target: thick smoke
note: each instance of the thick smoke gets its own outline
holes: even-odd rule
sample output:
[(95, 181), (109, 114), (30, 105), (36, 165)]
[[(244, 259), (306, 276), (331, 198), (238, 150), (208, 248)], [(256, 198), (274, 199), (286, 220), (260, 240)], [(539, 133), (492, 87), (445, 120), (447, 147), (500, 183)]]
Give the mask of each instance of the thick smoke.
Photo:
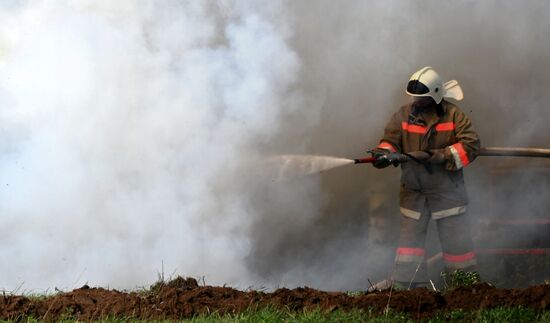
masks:
[[(545, 122), (550, 119), (548, 84), (550, 45), (545, 39), (550, 31), (550, 4), (543, 1), (467, 1), (442, 3), (438, 1), (315, 1), (86, 1), (11, 1), (0, 4), (0, 144), (0, 212), (0, 257), (5, 260), (0, 272), (0, 288), (11, 290), (22, 284), (24, 289), (73, 288), (85, 283), (131, 289), (151, 282), (157, 273), (205, 276), (207, 283), (270, 287), (305, 285), (334, 289), (364, 288), (390, 271), (392, 244), (379, 242), (396, 233), (398, 170), (378, 171), (360, 166), (335, 170), (326, 174), (275, 182), (261, 164), (268, 157), (280, 154), (315, 154), (355, 157), (376, 144), (389, 115), (407, 100), (402, 89), (410, 74), (422, 66), (431, 65), (446, 78), (460, 80), (467, 98), (459, 105), (471, 116), (485, 146), (544, 146), (550, 140)], [(467, 174), (486, 174), (488, 162), (474, 164)], [(377, 211), (392, 220), (384, 228), (375, 223)]]
[(247, 232), (252, 215), (247, 206), (247, 192), (239, 183), (242, 175), (235, 172), (245, 161), (256, 158), (257, 146), (275, 136), (280, 129), (280, 116), (288, 111), (295, 96), (292, 88), (299, 73), (299, 57), (288, 47), (285, 29), (274, 22), (277, 5), (257, 11), (255, 3), (200, 1), (136, 1), (33, 2), (4, 6), (2, 18), (2, 133), (1, 256), (6, 262), (2, 268), (0, 285), (8, 289), (23, 283), (29, 288), (71, 288), (86, 282), (117, 287), (133, 287), (150, 282), (163, 267), (167, 276), (173, 273), (206, 277), (210, 283), (238, 283), (250, 281), (243, 259), (251, 250)]

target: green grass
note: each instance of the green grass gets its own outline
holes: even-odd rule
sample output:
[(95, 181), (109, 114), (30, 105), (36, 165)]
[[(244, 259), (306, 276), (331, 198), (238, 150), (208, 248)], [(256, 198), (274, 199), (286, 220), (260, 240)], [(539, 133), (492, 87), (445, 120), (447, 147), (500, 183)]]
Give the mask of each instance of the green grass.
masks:
[[(106, 318), (95, 322), (115, 323), (138, 322), (178, 322), (201, 323), (228, 322), (252, 322), (256, 323), (263, 322), (316, 322), (399, 322), (408, 322), (410, 321), (406, 315), (395, 313), (390, 313), (386, 316), (360, 310), (340, 311), (326, 312), (319, 310), (306, 311), (297, 313), (289, 310), (285, 310), (269, 308), (264, 308), (255, 310), (249, 310), (242, 313), (221, 315), (217, 313), (201, 315), (190, 319), (180, 320), (139, 320), (127, 318)], [(42, 321), (31, 318), (27, 320), (5, 321), (0, 322), (22, 322), (37, 323)], [(74, 319), (63, 319), (56, 322), (68, 323), (78, 322)]]
[(298, 322), (366, 322), (408, 322), (408, 316), (398, 313), (390, 313), (386, 316), (373, 313), (369, 311), (357, 310), (344, 311), (338, 310), (331, 312), (326, 312), (319, 310), (311, 310), (298, 313), (286, 310), (277, 310), (270, 308), (263, 308), (265, 309), (253, 310), (234, 315), (218, 315), (216, 314), (204, 316), (200, 316), (185, 322), (198, 323), (223, 322), (252, 322), (287, 322), (291, 323)]
[(521, 323), (542, 322), (550, 322), (550, 311), (538, 313), (530, 309), (519, 307), (514, 308), (498, 308), (474, 312), (456, 311), (445, 313), (439, 313), (430, 319), (426, 321), (435, 323), (444, 322), (475, 322), (484, 323), (517, 322)]
[(459, 287), (467, 287), (481, 282), (479, 273), (475, 272), (465, 272), (461, 270), (456, 270), (450, 273), (443, 272), (441, 275), (445, 283), (445, 290), (450, 290), (455, 289)]
[[(290, 323), (315, 322), (369, 322), (376, 323), (395, 322), (400, 323), (419, 322), (418, 318), (406, 314), (391, 312), (386, 315), (374, 313), (370, 311), (359, 310), (326, 312), (319, 310), (306, 311), (297, 313), (287, 310), (268, 308), (249, 310), (243, 313), (222, 315), (216, 313), (205, 315), (201, 315), (191, 319), (175, 321), (171, 320), (141, 320), (118, 318), (107, 318), (96, 322), (115, 323), (138, 322), (182, 322), (197, 323), (224, 322), (228, 323), (237, 322), (252, 322), (256, 323), (267, 322), (286, 322)], [(432, 317), (419, 321), (432, 323), (455, 322), (478, 322), (482, 323), (519, 322), (550, 322), (550, 311), (538, 313), (530, 309), (518, 307), (516, 308), (498, 308), (473, 312), (457, 311), (442, 313), (438, 313)], [(41, 320), (29, 319), (27, 320), (17, 320), (17, 322), (41, 322)], [(58, 320), (62, 323), (77, 322), (73, 319)], [(0, 321), (4, 322), (16, 322), (14, 321)]]
[[(329, 313), (317, 310), (295, 313), (283, 310), (268, 309), (253, 310), (234, 315), (222, 315), (214, 314), (201, 316), (182, 322), (199, 323), (222, 322), (286, 322), (290, 323), (321, 322), (370, 322), (375, 323), (392, 322), (419, 322), (418, 318), (402, 313), (391, 312), (386, 315), (360, 310), (342, 311), (338, 310)], [(438, 313), (431, 318), (426, 319), (422, 321), (433, 323), (456, 322), (473, 322), (494, 323), (507, 322), (550, 322), (550, 311), (539, 313), (529, 309), (519, 307), (517, 308), (498, 308), (473, 312), (456, 311), (447, 313)]]

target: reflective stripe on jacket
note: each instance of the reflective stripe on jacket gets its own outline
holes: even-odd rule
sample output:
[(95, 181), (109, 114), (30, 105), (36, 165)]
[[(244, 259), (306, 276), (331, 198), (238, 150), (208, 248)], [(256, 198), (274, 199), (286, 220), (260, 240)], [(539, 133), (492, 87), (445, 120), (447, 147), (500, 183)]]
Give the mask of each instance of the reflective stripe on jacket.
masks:
[(476, 158), (480, 143), (477, 133), (473, 130), (470, 120), (457, 106), (444, 100), (439, 105), (419, 112), (414, 111), (412, 103), (401, 107), (392, 117), (386, 127), (384, 135), (378, 147), (398, 152), (428, 151), (432, 149), (445, 149), (448, 158), (445, 164), (428, 166), (412, 161), (402, 164), (400, 200), (401, 214), (418, 220), (426, 202), (431, 210), (432, 217), (436, 219), (459, 214), (465, 212), (468, 201), (464, 182), (462, 169), (468, 165)]

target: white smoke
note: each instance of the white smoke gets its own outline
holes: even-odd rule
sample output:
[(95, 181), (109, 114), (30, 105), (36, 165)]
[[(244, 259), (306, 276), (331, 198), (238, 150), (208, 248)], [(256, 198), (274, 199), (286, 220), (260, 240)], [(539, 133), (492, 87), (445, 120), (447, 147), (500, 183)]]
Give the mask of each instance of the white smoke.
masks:
[(0, 256), (4, 264), (0, 270), (0, 286), (9, 289), (22, 283), (28, 288), (37, 289), (55, 286), (67, 289), (86, 282), (117, 287), (133, 287), (151, 282), (163, 265), (166, 271), (193, 276), (206, 276), (210, 283), (246, 283), (249, 279), (242, 259), (248, 254), (249, 242), (245, 233), (251, 214), (246, 212), (245, 192), (231, 182), (238, 182), (237, 167), (256, 154), (255, 145), (276, 135), (281, 114), (291, 107), (292, 87), (299, 70), (298, 56), (287, 46), (283, 23), (268, 14), (278, 10), (276, 4), (259, 11), (252, 2), (234, 1), (198, 1), (35, 1), (3, 6), (0, 30), (2, 53), (0, 70), (2, 139), (0, 209)]

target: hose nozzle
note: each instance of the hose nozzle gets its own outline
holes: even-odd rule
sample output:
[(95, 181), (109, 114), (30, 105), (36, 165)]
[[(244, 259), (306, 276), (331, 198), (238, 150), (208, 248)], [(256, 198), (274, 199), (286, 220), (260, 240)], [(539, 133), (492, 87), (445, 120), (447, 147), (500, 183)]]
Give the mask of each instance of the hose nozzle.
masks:
[(354, 163), (356, 164), (367, 163), (372, 163), (377, 160), (376, 159), (375, 157), (364, 157), (362, 158), (354, 159)]
[(354, 160), (354, 164), (373, 163), (380, 159), (387, 159), (389, 163), (394, 165), (396, 166), (400, 164), (408, 161), (408, 157), (406, 155), (397, 153), (389, 153), (391, 154), (377, 156), (375, 157), (366, 157), (355, 159)]

